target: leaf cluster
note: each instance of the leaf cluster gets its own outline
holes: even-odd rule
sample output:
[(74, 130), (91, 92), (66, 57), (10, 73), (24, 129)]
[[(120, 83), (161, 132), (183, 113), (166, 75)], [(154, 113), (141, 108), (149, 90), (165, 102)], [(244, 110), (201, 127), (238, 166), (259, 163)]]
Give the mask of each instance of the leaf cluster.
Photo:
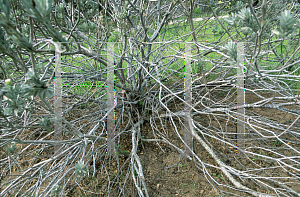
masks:
[(87, 169), (85, 164), (84, 161), (78, 161), (77, 165), (76, 163), (75, 166), (75, 171), (78, 177), (80, 178), (84, 176), (87, 172)]
[(6, 93), (5, 94), (5, 100), (4, 100), (8, 105), (4, 110), (4, 114), (7, 115), (9, 115), (13, 113), (16, 116), (18, 116), (18, 112), (23, 108), (24, 102), (24, 91), (22, 86), (18, 84), (13, 84), (15, 85), (7, 85), (3, 88), (2, 92)]
[(33, 0), (35, 1), (22, 0), (23, 3), (25, 7), (25, 9), (29, 16), (41, 22), (46, 21), (44, 20), (49, 20), (50, 15), (52, 8), (53, 0)]
[(41, 127), (45, 128), (49, 131), (51, 130), (50, 125), (50, 124), (54, 122), (54, 120), (49, 118), (49, 115), (47, 115), (42, 118), (39, 119), (41, 120), (37, 122)]
[(279, 26), (277, 29), (273, 30), (273, 34), (274, 33), (279, 36), (285, 38), (289, 37), (293, 37), (296, 33), (296, 28), (294, 24), (298, 23), (299, 26), (299, 20), (296, 20), (294, 15), (293, 14), (292, 15), (290, 10), (286, 10), (281, 13), (282, 14), (278, 17), (279, 21)]
[(231, 14), (227, 17), (224, 20), (230, 25), (236, 27), (240, 26), (242, 30), (245, 35), (247, 35), (252, 34), (257, 32), (259, 28), (252, 15), (250, 8), (244, 8), (237, 13)]
[(34, 96), (38, 95), (43, 99), (45, 99), (45, 97), (52, 98), (53, 96), (53, 92), (54, 92), (53, 88), (47, 86), (45, 82), (43, 81), (42, 81), (35, 76), (35, 73), (33, 69), (31, 68), (30, 67), (26, 75), (26, 79), (25, 83), (27, 84), (23, 85), (23, 86), (25, 93), (26, 96), (31, 96), (36, 97)]
[(232, 60), (236, 62), (237, 60), (237, 44), (234, 42), (228, 42), (230, 43), (226, 43), (228, 44), (224, 46), (226, 47), (224, 47), (228, 54), (231, 58)]
[(24, 84), (15, 84), (11, 85), (11, 81), (9, 81), (2, 90), (2, 91), (5, 95), (5, 100), (4, 100), (8, 105), (8, 107), (4, 109), (5, 115), (9, 115), (13, 113), (14, 113), (15, 116), (18, 116), (18, 112), (23, 108), (24, 103), (24, 99), (30, 97), (28, 96), (33, 96), (34, 98), (37, 94), (38, 95), (43, 99), (45, 99), (45, 97), (52, 98), (54, 90), (50, 87), (47, 87), (46, 83), (37, 78), (36, 77), (34, 72), (32, 68), (29, 68), (29, 70), (26, 75), (26, 80)]

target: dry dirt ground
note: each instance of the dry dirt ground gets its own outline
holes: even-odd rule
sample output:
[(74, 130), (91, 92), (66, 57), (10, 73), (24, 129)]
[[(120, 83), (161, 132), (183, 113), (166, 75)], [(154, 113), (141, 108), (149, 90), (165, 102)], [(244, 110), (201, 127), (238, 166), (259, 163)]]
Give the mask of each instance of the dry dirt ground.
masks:
[[(159, 196), (163, 197), (170, 196), (187, 196), (185, 197), (203, 196), (207, 197), (212, 196), (220, 196), (207, 180), (213, 182), (206, 173), (206, 175), (196, 167), (194, 162), (182, 157), (178, 152), (167, 145), (163, 143), (145, 142), (139, 148), (139, 155), (142, 162), (147, 185), (150, 196)], [(274, 162), (257, 158), (253, 158), (251, 163), (250, 161), (236, 156), (238, 161), (231, 154), (235, 154), (236, 150), (233, 148), (216, 141), (212, 139), (208, 139), (214, 150), (227, 156), (223, 157), (219, 153), (218, 156), (228, 165), (237, 169), (244, 170), (239, 163), (240, 162), (249, 169), (252, 168), (258, 168), (257, 164), (263, 167), (274, 166)], [(107, 175), (101, 175), (100, 173), (96, 175), (97, 185), (94, 180), (86, 178), (82, 183), (82, 188), (76, 187), (69, 196), (75, 195), (92, 196), (97, 196), (86, 191), (93, 191), (97, 193), (102, 193), (104, 197), (108, 194), (104, 191), (107, 189), (108, 184), (106, 179)], [(254, 113), (279, 122), (291, 122), (295, 120), (296, 116), (288, 114), (278, 110), (272, 109), (248, 109), (249, 113)], [(194, 141), (194, 150), (203, 162), (218, 166), (212, 158), (202, 146), (198, 142)], [(207, 167), (209, 173), (217, 182), (227, 185), (232, 185), (228, 179), (224, 175), (221, 171), (214, 168)], [(173, 131), (171, 122), (167, 128), (168, 138), (173, 143), (183, 149), (183, 145)], [(145, 122), (142, 127), (142, 135), (147, 139), (154, 139), (153, 133), (150, 129), (150, 122)], [(120, 143), (122, 150), (131, 150), (131, 135), (124, 135)], [(138, 196), (137, 192), (132, 182), (128, 180), (126, 188), (126, 196)], [(285, 145), (274, 140), (269, 145), (282, 149), (283, 153), (289, 156), (293, 154), (290, 150), (284, 148)], [(221, 196), (249, 196), (249, 194), (229, 189), (224, 187), (220, 187), (224, 191), (232, 192)], [(287, 172), (281, 169), (267, 170), (264, 172), (278, 176), (289, 176)], [(250, 181), (246, 181), (244, 185), (255, 190), (266, 193), (272, 193), (271, 190), (268, 191), (257, 188), (257, 185)], [(246, 103), (253, 103), (261, 100), (253, 94), (246, 94)], [(218, 127), (219, 123), (225, 128), (226, 121), (221, 119), (211, 119), (210, 125)], [(236, 132), (236, 125), (232, 124), (227, 124), (227, 131)], [(298, 180), (294, 186), (290, 185), (294, 190), (300, 193), (300, 181)], [(111, 160), (111, 172), (119, 173), (116, 169), (115, 160)], [(260, 146), (259, 141), (251, 140), (246, 146)], [(293, 136), (282, 136), (282, 139), (289, 139), (294, 142), (298, 142), (295, 138), (291, 139)], [(197, 117), (205, 122), (209, 122), (209, 116)], [(300, 151), (300, 143), (290, 145)], [(118, 192), (112, 188), (111, 196), (117, 196)], [(164, 169), (171, 166), (182, 160), (179, 164), (166, 170)], [(291, 109), (299, 109), (299, 106), (292, 106)], [(125, 163), (126, 159), (121, 157), (121, 161)], [(183, 131), (179, 132), (183, 137)], [(266, 93), (265, 96), (271, 96)], [(234, 176), (238, 181), (238, 177)]]
[[(209, 176), (201, 170), (201, 166), (196, 167), (197, 163), (181, 157), (179, 153), (170, 146), (163, 143), (148, 142), (144, 142), (138, 149), (138, 153), (142, 163), (146, 182), (149, 195), (157, 197), (178, 196), (194, 197), (227, 196), (249, 196), (249, 194), (230, 189), (216, 185), (224, 191), (232, 192), (220, 194), (216, 191), (208, 181), (213, 182)], [(120, 190), (123, 186), (127, 171), (129, 161), (127, 157), (120, 155), (120, 164), (126, 166), (120, 171), (117, 170), (116, 159), (100, 158), (96, 161), (97, 172), (95, 177), (86, 177), (82, 179), (79, 185), (70, 185), (67, 189), (67, 196), (107, 196), (107, 189), (109, 184), (111, 188), (109, 196), (119, 196)], [(213, 149), (217, 154), (227, 165), (240, 170), (246, 170), (242, 167), (241, 163), (249, 169), (253, 168), (273, 166), (275, 162), (251, 157), (252, 161), (230, 155), (235, 153), (235, 149), (215, 140), (207, 138)], [(247, 109), (246, 113), (250, 113), (263, 116), (267, 118), (281, 122), (293, 122), (297, 117), (274, 109), (255, 108), (257, 109)], [(204, 125), (208, 127), (221, 127), (226, 128), (228, 132), (235, 132), (236, 128), (234, 124), (228, 123), (223, 119), (217, 119), (203, 115), (196, 118)], [(212, 158), (202, 146), (198, 142), (194, 140), (194, 150), (201, 160), (206, 163), (217, 166), (216, 162)], [(207, 169), (208, 173), (219, 183), (232, 186), (230, 182), (221, 171), (208, 166)], [(171, 124), (167, 123), (167, 127), (168, 139), (177, 146), (183, 149), (183, 144), (173, 131)], [(129, 174), (126, 184), (125, 191), (126, 196), (131, 197), (138, 196), (137, 192), (131, 179), (131, 174)], [(281, 152), (287, 155), (291, 155), (295, 154), (291, 150), (285, 149), (285, 145), (274, 140), (270, 140), (269, 146), (277, 148), (277, 152)], [(119, 147), (123, 150), (131, 150), (131, 134), (124, 134), (121, 138)], [(150, 123), (146, 121), (141, 127), (142, 135), (147, 139), (153, 139), (154, 137), (152, 130), (150, 130)], [(257, 187), (255, 183), (247, 180), (243, 183), (237, 176), (233, 176), (244, 185), (254, 190), (266, 193), (274, 193), (270, 190), (268, 191)], [(271, 176), (290, 176), (287, 172), (282, 169), (270, 170), (264, 170)], [(294, 136), (288, 135), (283, 135), (281, 139), (288, 139), (293, 141), (289, 144), (299, 151), (300, 149), (300, 144)], [(66, 115), (66, 120), (70, 120), (78, 118), (82, 116), (80, 112), (84, 109), (73, 109), (77, 112), (73, 111)], [(252, 94), (246, 94), (246, 103), (252, 103), (260, 99)], [(246, 147), (253, 146), (261, 146), (260, 140), (250, 140), (245, 143)], [(293, 180), (298, 184), (288, 185), (300, 194), (300, 180)], [(106, 161), (107, 173), (101, 169), (101, 165)], [(299, 110), (299, 105), (289, 107)], [(107, 182), (108, 175), (114, 182)], [(23, 169), (29, 163), (21, 163)], [(1, 158), (6, 157), (1, 149)], [(40, 163), (43, 159), (33, 160)], [(179, 165), (171, 166), (180, 161)], [(92, 161), (88, 164), (92, 167)], [(290, 173), (294, 171), (289, 169)], [(183, 136), (183, 132), (179, 133)], [(115, 179), (119, 176), (119, 180)], [(297, 123), (299, 128), (299, 122)], [(170, 167), (166, 170), (166, 167)]]

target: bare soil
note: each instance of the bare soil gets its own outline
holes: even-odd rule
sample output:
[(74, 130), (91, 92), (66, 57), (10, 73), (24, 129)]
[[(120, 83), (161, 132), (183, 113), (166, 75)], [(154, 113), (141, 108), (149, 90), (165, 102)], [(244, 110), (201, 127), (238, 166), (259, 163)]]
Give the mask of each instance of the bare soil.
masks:
[[(195, 163), (182, 156), (175, 149), (164, 143), (144, 142), (139, 148), (139, 155), (142, 162), (147, 185), (150, 196), (159, 196), (163, 197), (168, 196), (206, 196), (221, 196), (212, 186), (208, 181), (213, 182), (209, 175), (201, 170), (201, 166), (197, 168)], [(247, 169), (268, 167), (278, 165), (271, 161), (255, 158), (251, 160), (239, 157), (236, 153), (236, 149), (221, 143), (213, 139), (207, 139), (221, 160), (231, 167), (241, 170), (246, 170), (241, 166), (240, 161)], [(102, 177), (99, 173), (96, 177), (99, 187), (95, 186), (95, 181), (86, 178), (82, 183), (82, 189), (76, 187), (72, 194), (83, 194), (86, 196), (96, 196), (83, 190), (102, 193), (103, 197), (107, 195), (102, 189), (107, 190), (107, 185), (106, 176)], [(274, 109), (262, 108), (246, 109), (246, 114), (255, 113), (269, 119), (280, 122), (291, 122), (295, 120), (296, 116)], [(223, 119), (218, 119), (202, 115), (200, 118), (205, 122), (210, 122), (210, 126), (226, 128), (227, 132), (236, 132), (236, 125), (228, 123)], [(217, 166), (216, 162), (212, 158), (202, 146), (198, 142), (194, 140), (194, 150), (203, 162)], [(207, 167), (209, 174), (219, 183), (232, 186), (231, 182), (224, 175), (221, 171), (215, 168)], [(283, 153), (287, 156), (295, 155), (296, 153), (274, 139), (270, 141), (269, 145), (275, 148)], [(170, 122), (166, 132), (171, 142), (184, 150), (183, 144), (173, 130)], [(280, 168), (275, 169), (267, 169), (263, 172), (271, 176), (282, 176), (291, 177), (288, 172)], [(142, 135), (147, 139), (155, 139), (149, 122), (145, 122), (142, 127)], [(242, 182), (237, 175), (233, 177), (245, 184), (244, 185), (256, 191), (273, 194), (273, 191), (257, 188), (257, 185), (251, 181)], [(123, 150), (131, 150), (131, 135), (124, 135), (120, 144)], [(132, 182), (128, 180), (125, 192), (127, 196), (138, 196), (137, 192)], [(249, 194), (219, 186), (223, 191), (231, 192), (222, 196), (249, 196)], [(291, 141), (295, 144), (287, 143), (296, 149), (300, 151), (300, 144), (294, 136), (288, 135), (283, 135), (281, 139), (286, 139)], [(255, 95), (249, 92), (246, 96), (246, 103), (254, 103), (261, 99)], [(245, 142), (246, 147), (262, 146), (260, 141), (252, 140)], [(290, 184), (288, 185), (300, 194), (300, 180), (293, 180), (294, 185)], [(117, 169), (113, 159), (112, 161), (111, 171), (117, 173)], [(299, 106), (295, 105), (287, 108), (299, 110)], [(111, 196), (118, 196), (118, 192), (111, 192)], [(179, 164), (167, 169), (164, 169), (177, 163)], [(126, 158), (120, 158), (124, 163)], [(297, 173), (295, 169), (289, 172)], [(264, 96), (271, 96), (265, 92)], [(182, 138), (184, 132), (180, 131)], [(268, 154), (270, 156), (276, 157), (277, 156)], [(292, 182), (289, 179), (285, 182)], [(261, 154), (265, 154), (261, 150)]]
[[(207, 166), (207, 172), (203, 172), (200, 165), (181, 156), (175, 149), (164, 143), (144, 142), (138, 147), (139, 151), (138, 154), (142, 162), (146, 182), (149, 195), (158, 197), (175, 196), (184, 196), (189, 197), (200, 196), (220, 196), (216, 190), (211, 185), (214, 181), (210, 178), (209, 174), (219, 183), (232, 186), (232, 184), (224, 175), (220, 170)], [(86, 177), (82, 179), (79, 185), (73, 184), (68, 187), (66, 193), (67, 196), (108, 196), (107, 189), (110, 185), (110, 196), (118, 196), (125, 180), (129, 162), (129, 158), (124, 155), (120, 154), (119, 159), (120, 165), (124, 165), (121, 171), (117, 170), (116, 158), (99, 158), (96, 162), (97, 172), (95, 177)], [(248, 169), (275, 166), (279, 166), (272, 161), (256, 158), (247, 159), (234, 156), (236, 150), (229, 146), (218, 141), (206, 137), (206, 141), (213, 149), (222, 161), (233, 168), (241, 170), (246, 170), (243, 166)], [(292, 122), (296, 119), (296, 115), (292, 115), (275, 109), (262, 108), (246, 109), (246, 114), (261, 115), (270, 120), (281, 122)], [(236, 129), (236, 125), (231, 123), (226, 120), (210, 116), (202, 115), (196, 118), (210, 128), (222, 128), (227, 132), (235, 133)], [(218, 166), (212, 158), (202, 146), (194, 139), (194, 151), (204, 163)], [(263, 146), (273, 147), (277, 152), (281, 152), (288, 156), (295, 156), (296, 152), (287, 147), (284, 143), (279, 143), (274, 139)], [(276, 169), (266, 169), (263, 174), (271, 176), (284, 176), (291, 177), (290, 173), (294, 173), (300, 175), (298, 171), (288, 168), (284, 171), (281, 167)], [(166, 132), (165, 137), (180, 148), (184, 149), (183, 144), (178, 137), (173, 131), (174, 129), (171, 123), (167, 123)], [(124, 189), (125, 195), (131, 197), (138, 196), (137, 192), (131, 179), (131, 174), (128, 174), (127, 181)], [(73, 110), (65, 116), (68, 121), (81, 117), (84, 114), (92, 112), (90, 110), (77, 108)], [(256, 191), (273, 194), (272, 190), (267, 191), (260, 188), (251, 180), (241, 180), (238, 176), (233, 176), (244, 185)], [(131, 151), (131, 134), (125, 134), (121, 136), (120, 147), (123, 150)], [(151, 128), (150, 122), (146, 121), (142, 126), (142, 135), (146, 139), (154, 139), (155, 137)], [(299, 139), (289, 134), (284, 134), (280, 139), (285, 139), (290, 141), (289, 145), (300, 152), (300, 146)], [(246, 148), (253, 147), (261, 147), (263, 143), (256, 135), (255, 141), (251, 136), (246, 136), (245, 139)], [(235, 190), (231, 190), (215, 183), (215, 185), (225, 191), (232, 193), (223, 193), (222, 196), (249, 196), (249, 194)], [(295, 182), (288, 185), (300, 194), (300, 180), (286, 180), (286, 182)], [(260, 100), (258, 97), (251, 93), (246, 93), (246, 103), (253, 103)], [(19, 161), (23, 169), (32, 164), (27, 162), (30, 158), (26, 157), (26, 162), (22, 162), (22, 156)], [(37, 163), (42, 162), (48, 156), (32, 158), (32, 162)], [(106, 161), (107, 172), (101, 169), (101, 165)], [(1, 159), (8, 156), (0, 149)], [(300, 105), (295, 105), (288, 108), (298, 110)], [(126, 118), (120, 128), (124, 128), (126, 123)], [(18, 174), (16, 168), (14, 168), (12, 174)], [(77, 124), (82, 124), (87, 123), (85, 119)], [(9, 176), (5, 177), (1, 179), (6, 181)], [(111, 182), (106, 181), (109, 175)], [(182, 130), (179, 130), (180, 135), (183, 136)], [(179, 162), (177, 166), (169, 167)], [(177, 128), (181, 128), (176, 121)], [(33, 131), (27, 129), (28, 134)], [(67, 140), (67, 134), (63, 137)], [(268, 154), (261, 151), (260, 154)], [(90, 168), (94, 163), (90, 162)], [(118, 117), (118, 113), (116, 113), (116, 120)], [(268, 97), (268, 92), (264, 94)], [(231, 140), (235, 140), (233, 135)], [(270, 155), (269, 156), (276, 157), (276, 155)], [(35, 136), (30, 134), (31, 138)], [(255, 152), (254, 148), (250, 150)]]

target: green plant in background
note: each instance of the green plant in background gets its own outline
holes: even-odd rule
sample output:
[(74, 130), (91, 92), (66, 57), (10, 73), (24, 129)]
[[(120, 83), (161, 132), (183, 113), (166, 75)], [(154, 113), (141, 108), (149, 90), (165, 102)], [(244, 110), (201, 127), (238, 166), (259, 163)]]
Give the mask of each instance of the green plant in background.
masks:
[(33, 1), (23, 0), (22, 1), (24, 5), (24, 10), (26, 11), (27, 15), (44, 24), (47, 29), (49, 34), (50, 34), (54, 41), (65, 42), (67, 41), (62, 37), (62, 36), (61, 32), (57, 32), (52, 26), (49, 19), (50, 19), (50, 15), (52, 8), (53, 0), (37, 0)]
[(36, 155), (38, 155), (41, 150), (42, 149), (36, 149), (35, 152)]
[(225, 32), (222, 28), (219, 27), (219, 25), (215, 25), (213, 29), (211, 31), (213, 32), (214, 36), (215, 37), (219, 36)]
[(78, 107), (81, 109), (83, 109), (87, 107), (87, 105), (85, 104), (80, 104)]
[(122, 152), (125, 154), (129, 154), (129, 151), (125, 150)]
[(51, 191), (51, 195), (54, 195), (55, 197), (59, 196), (59, 192), (60, 193), (62, 189), (59, 185), (55, 185)]
[(9, 154), (12, 155), (16, 153), (17, 148), (16, 144), (11, 144), (7, 146), (7, 149), (6, 149)]
[(178, 167), (178, 171), (180, 167), (181, 168), (185, 166), (187, 166), (187, 164), (184, 164), (184, 165), (180, 163)]
[[(53, 92), (54, 92), (53, 88), (47, 86), (45, 82), (42, 81), (37, 78), (33, 69), (31, 68), (30, 68), (26, 75), (26, 80), (24, 85), (22, 86), (25, 92), (25, 96), (31, 96), (36, 97), (34, 96), (38, 95), (43, 99), (45, 99), (45, 97), (52, 98), (53, 96)], [(27, 85), (28, 84), (30, 85)]]
[[(282, 42), (281, 40), (280, 51), (280, 55), (282, 59), (284, 51), (283, 48), (284, 39), (291, 39), (293, 36), (294, 38), (296, 34), (296, 26), (297, 26), (299, 26), (300, 28), (299, 22), (299, 18), (297, 21), (293, 13), (292, 15), (290, 10), (286, 10), (281, 13), (282, 14), (278, 17), (279, 21), (279, 27), (276, 29), (271, 31), (274, 33), (282, 38), (283, 38)], [(287, 69), (290, 71), (291, 69), (291, 67)], [(290, 51), (286, 51), (287, 54)], [(297, 25), (295, 26), (295, 23)], [(290, 48), (291, 47), (287, 48), (290, 49)]]
[(42, 120), (37, 122), (41, 127), (46, 129), (47, 131), (51, 131), (51, 129), (50, 124), (54, 122), (54, 121), (53, 119), (49, 119), (49, 115), (47, 115), (42, 118), (40, 119)]
[(11, 80), (6, 80), (6, 86), (1, 90), (3, 91), (5, 95), (4, 100), (8, 105), (4, 110), (4, 114), (7, 115), (13, 114), (16, 116), (18, 116), (19, 110), (20, 112), (23, 108), (24, 102), (24, 92), (23, 87), (18, 84), (15, 84), (11, 85)]
[(8, 50), (10, 47), (10, 45), (6, 38), (6, 34), (5, 31), (2, 30), (2, 27), (0, 27), (0, 50), (5, 51), (3, 50)]
[(237, 62), (237, 44), (234, 42), (230, 42), (225, 45), (225, 49), (233, 62)]
[(77, 165), (76, 163), (75, 166), (75, 171), (78, 177), (79, 178), (83, 177), (87, 172), (87, 167), (84, 162), (85, 161), (78, 161)]
[[(247, 36), (247, 34), (256, 33), (258, 31), (259, 27), (255, 21), (253, 20), (255, 20), (251, 13), (250, 8), (243, 8), (242, 10), (237, 13), (236, 18), (237, 16), (238, 26), (242, 26), (242, 29)], [(249, 32), (247, 33), (245, 33), (245, 32)]]
[(138, 175), (136, 171), (134, 169), (134, 175), (137, 176)]
[(273, 143), (274, 146), (278, 145), (279, 146), (283, 144), (279, 139), (275, 138), (272, 139), (275, 140)]
[(295, 18), (294, 14), (293, 13), (292, 15), (290, 10), (287, 10), (283, 11), (279, 17), (278, 17), (280, 22), (279, 23), (279, 27), (273, 31), (275, 34), (280, 36), (284, 38), (290, 37), (294, 37), (296, 32), (296, 27), (293, 25), (296, 23), (300, 24), (299, 23), (299, 19), (298, 22)]
[[(224, 20), (231, 26), (236, 27), (234, 28), (241, 27), (242, 32), (247, 36), (248, 35), (250, 35), (249, 40), (253, 42), (256, 37), (256, 35), (258, 31), (259, 27), (257, 23), (252, 15), (250, 8), (243, 8), (243, 9), (236, 13), (232, 13), (227, 17)], [(240, 5), (241, 4), (237, 5), (240, 6)]]
[(212, 31), (214, 34), (215, 37), (216, 35), (219, 31), (219, 26), (217, 24), (212, 30)]
[(120, 149), (124, 146), (120, 144), (120, 146), (119, 144), (117, 148), (116, 149), (116, 154), (120, 154), (124, 155), (129, 156), (129, 154), (130, 152), (126, 150), (124, 150)]
[(83, 30), (83, 31), (88, 32), (91, 30), (92, 30), (92, 33), (96, 33), (97, 25), (96, 23), (90, 22), (85, 22), (81, 24), (78, 26), (78, 27)]
[(1, 13), (0, 17), (7, 21), (9, 21), (10, 17), (9, 14), (10, 16), (10, 4), (9, 0), (0, 0), (0, 7), (3, 12)]

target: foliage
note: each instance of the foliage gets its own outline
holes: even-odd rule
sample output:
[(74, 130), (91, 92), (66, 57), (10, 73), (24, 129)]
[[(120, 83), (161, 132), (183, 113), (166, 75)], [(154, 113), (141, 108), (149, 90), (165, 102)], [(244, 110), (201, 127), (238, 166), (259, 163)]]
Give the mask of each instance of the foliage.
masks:
[(55, 197), (58, 196), (62, 189), (59, 185), (55, 185), (51, 192), (51, 194), (55, 196)]
[(54, 122), (54, 120), (49, 118), (49, 115), (46, 115), (42, 118), (40, 118), (41, 121), (36, 122), (42, 127), (48, 130), (48, 131), (52, 131), (51, 130), (50, 124)]
[(296, 34), (296, 29), (294, 25), (297, 22), (299, 26), (299, 20), (300, 19), (296, 20), (294, 15), (293, 14), (292, 15), (290, 10), (286, 10), (281, 13), (282, 14), (278, 17), (279, 19), (279, 28), (275, 30), (273, 30), (274, 33), (284, 38), (289, 37), (294, 37)]
[(231, 25), (237, 27), (241, 27), (242, 32), (246, 35), (251, 35), (256, 34), (258, 30), (258, 26), (253, 17), (249, 8), (243, 8), (243, 9), (238, 12), (239, 13), (229, 15), (225, 20), (227, 22)]
[(75, 164), (75, 168), (77, 176), (80, 178), (84, 176), (87, 172), (87, 169), (85, 163), (84, 165), (84, 161), (79, 161), (77, 162), (79, 163)]
[(53, 0), (33, 0), (35, 1), (22, 0), (22, 1), (29, 16), (41, 22), (42, 22), (45, 20), (49, 20), (50, 13), (52, 9)]
[(8, 104), (7, 108), (5, 108), (4, 113), (6, 115), (12, 114), (12, 113), (16, 116), (18, 116), (18, 113), (23, 109), (24, 101), (24, 89), (19, 84), (15, 84), (11, 85), (6, 84), (2, 91), (5, 93), (5, 97), (6, 97), (4, 101)]
[(228, 54), (231, 58), (232, 60), (236, 62), (237, 60), (237, 44), (234, 42), (230, 42), (226, 44), (224, 48), (227, 50)]
[(43, 99), (45, 99), (45, 97), (52, 98), (53, 96), (53, 88), (47, 86), (46, 83), (37, 78), (33, 69), (31, 68), (29, 68), (29, 70), (26, 75), (26, 78), (25, 85), (23, 85), (23, 88), (25, 92), (25, 96), (31, 96), (36, 97), (34, 96), (38, 95)]
[(7, 152), (11, 155), (15, 154), (17, 149), (17, 148), (16, 144), (10, 144), (12, 145), (8, 145), (7, 148)]
[(45, 99), (46, 95), (49, 98), (53, 97), (53, 88), (49, 87), (46, 86), (45, 82), (43, 82), (36, 78), (35, 74), (32, 68), (31, 67), (26, 75), (26, 80), (23, 85), (17, 84), (12, 84), (11, 78), (6, 80), (6, 84), (2, 91), (5, 95), (6, 99), (4, 100), (8, 105), (8, 107), (4, 109), (5, 115), (13, 114), (18, 117), (18, 113), (22, 110), (24, 110), (24, 103), (25, 103), (24, 99), (29, 98), (27, 97), (31, 96), (35, 97), (38, 94), (41, 98)]
[(2, 14), (1, 12), (0, 19), (3, 19), (5, 21), (9, 21), (10, 17), (10, 5), (9, 0), (0, 0), (0, 8), (3, 12)]

